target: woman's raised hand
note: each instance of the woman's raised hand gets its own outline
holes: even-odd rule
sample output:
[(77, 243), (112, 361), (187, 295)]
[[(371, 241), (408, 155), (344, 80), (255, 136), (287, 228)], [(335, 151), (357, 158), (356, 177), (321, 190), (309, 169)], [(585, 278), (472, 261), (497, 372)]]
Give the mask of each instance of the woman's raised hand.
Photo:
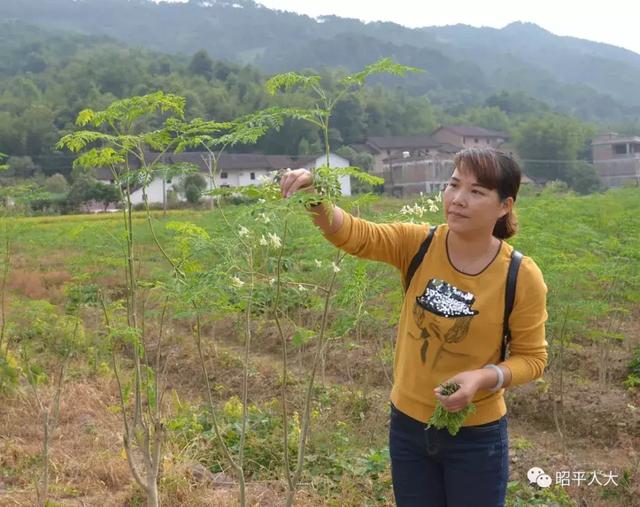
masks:
[(302, 190), (312, 192), (316, 191), (313, 185), (313, 175), (308, 169), (297, 169), (295, 170), (290, 170), (285, 172), (281, 178), (280, 184), (282, 196), (286, 198), (289, 197), (298, 190)]
[[(330, 203), (327, 205), (316, 201), (305, 204), (305, 208), (312, 213), (314, 223), (326, 234), (330, 234), (334, 233), (341, 227), (344, 218), (342, 210), (338, 207)], [(316, 193), (313, 174), (307, 169), (298, 169), (284, 172), (280, 179), (281, 193), (284, 198), (288, 198), (297, 191), (303, 191), (312, 193)], [(328, 213), (326, 206), (330, 206), (333, 210)]]

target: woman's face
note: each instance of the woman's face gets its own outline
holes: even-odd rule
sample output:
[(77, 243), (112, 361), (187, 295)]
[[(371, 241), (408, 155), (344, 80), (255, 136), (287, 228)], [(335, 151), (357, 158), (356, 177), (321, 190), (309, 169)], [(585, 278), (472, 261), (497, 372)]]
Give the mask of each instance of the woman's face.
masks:
[(510, 211), (514, 201), (510, 196), (502, 203), (496, 190), (487, 188), (479, 183), (472, 172), (456, 168), (451, 176), (443, 195), (445, 217), (451, 231), (462, 234), (491, 234), (497, 220)]

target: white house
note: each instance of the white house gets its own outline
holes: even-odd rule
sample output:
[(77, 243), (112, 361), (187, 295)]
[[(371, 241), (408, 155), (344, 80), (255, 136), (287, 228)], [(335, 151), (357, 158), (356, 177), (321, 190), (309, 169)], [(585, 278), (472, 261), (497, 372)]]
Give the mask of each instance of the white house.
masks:
[[(326, 155), (294, 157), (286, 155), (241, 154), (223, 154), (219, 159), (215, 173), (213, 186), (209, 176), (209, 168), (212, 161), (210, 155), (206, 152), (184, 152), (179, 154), (168, 154), (163, 157), (162, 163), (167, 164), (190, 163), (199, 168), (207, 183), (207, 188), (234, 187), (260, 184), (260, 176), (265, 176), (275, 170), (286, 168), (296, 169), (301, 168), (311, 169), (320, 167), (326, 164)], [(149, 203), (162, 203), (167, 192), (173, 189), (184, 177), (180, 175), (164, 182), (161, 176), (154, 179), (146, 188)], [(350, 164), (348, 160), (335, 154), (330, 153), (330, 168), (348, 167)], [(341, 176), (340, 182), (343, 195), (351, 195), (350, 176)], [(141, 188), (131, 193), (132, 204), (139, 204), (144, 202)], [(113, 183), (110, 173), (103, 171), (97, 171), (97, 179)]]

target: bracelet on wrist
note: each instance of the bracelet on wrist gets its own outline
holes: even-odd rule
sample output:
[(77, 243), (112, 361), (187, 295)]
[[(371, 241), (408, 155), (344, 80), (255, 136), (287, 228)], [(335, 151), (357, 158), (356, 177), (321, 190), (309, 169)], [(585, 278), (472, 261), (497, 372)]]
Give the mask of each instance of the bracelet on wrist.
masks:
[(485, 368), (494, 369), (496, 372), (498, 376), (498, 381), (496, 385), (492, 388), (488, 389), (490, 393), (491, 392), (495, 392), (501, 389), (504, 382), (504, 373), (500, 367), (494, 364), (489, 364), (482, 367)]

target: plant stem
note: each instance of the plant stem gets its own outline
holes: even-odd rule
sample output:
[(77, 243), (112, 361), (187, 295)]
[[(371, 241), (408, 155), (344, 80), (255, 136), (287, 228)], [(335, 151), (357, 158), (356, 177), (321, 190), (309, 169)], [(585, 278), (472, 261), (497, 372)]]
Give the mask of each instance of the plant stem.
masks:
[(248, 384), (249, 360), (251, 340), (251, 321), (252, 299), (255, 281), (253, 274), (253, 258), (252, 249), (249, 247), (249, 265), (251, 276), (247, 305), (245, 312), (245, 343), (243, 371), (242, 398), (243, 411), (240, 440), (239, 459), (239, 465), (242, 470), (244, 466), (244, 454), (248, 415)]
[[(554, 422), (561, 441), (561, 446), (563, 455), (566, 456), (566, 443), (564, 435), (565, 423), (563, 407), (563, 394), (564, 390), (563, 385), (563, 373), (564, 369), (563, 365), (564, 353), (564, 345), (566, 330), (566, 324), (568, 319), (569, 309), (567, 306), (563, 316), (559, 339), (560, 337), (559, 366), (558, 370), (559, 378), (559, 401), (557, 404), (555, 399), (553, 399), (553, 412)], [(558, 404), (560, 408), (560, 414), (558, 414)]]
[(281, 397), (283, 428), (283, 439), (284, 469), (289, 491), (294, 490), (291, 473), (290, 464), (288, 433), (288, 416), (286, 395), (287, 391), (288, 375), (287, 348), (287, 340), (283, 331), (279, 316), (279, 307), (281, 291), (281, 273), (282, 259), (286, 242), (288, 222), (285, 219), (284, 226), (282, 245), (280, 249), (276, 266), (276, 296), (274, 302), (273, 312), (276, 324), (281, 341), (282, 347), (282, 376)]
[[(301, 427), (301, 433), (298, 444), (298, 451), (297, 462), (294, 476), (292, 481), (294, 488), (288, 491), (286, 507), (291, 507), (293, 503), (302, 472), (305, 452), (306, 440), (310, 425), (310, 419), (311, 405), (313, 398), (313, 391), (315, 376), (321, 360), (327, 342), (326, 333), (326, 329), (331, 297), (335, 283), (337, 273), (334, 271), (325, 298), (323, 315), (321, 325), (319, 341), (307, 387), (304, 404), (304, 409)], [(345, 255), (339, 253), (336, 264), (336, 266)]]
[[(123, 438), (123, 444), (129, 467), (134, 479), (143, 490), (147, 491), (146, 486), (133, 460), (131, 445), (131, 436), (132, 432), (128, 421), (125, 403), (125, 398), (120, 375), (117, 365), (117, 361), (114, 348), (112, 343), (111, 349), (112, 365), (118, 388), (120, 407), (122, 415), (124, 431)], [(111, 323), (104, 299), (103, 295), (100, 291), (100, 300), (105, 320), (105, 324), (110, 335), (114, 332)]]
[[(11, 261), (10, 242), (9, 232), (5, 229), (5, 252), (2, 278), (0, 288), (0, 317), (2, 321), (0, 325), (0, 354), (1, 352), (6, 330), (6, 284)], [(5, 354), (5, 360), (8, 355), (9, 344), (7, 343)]]
[(211, 387), (201, 342), (201, 325), (197, 307), (193, 304), (196, 314), (196, 342), (201, 366), (205, 380), (207, 391), (207, 395), (211, 413), (214, 431), (217, 439), (220, 444), (224, 454), (237, 476), (240, 484), (240, 506), (245, 507), (246, 501), (244, 472), (242, 468), (233, 458), (225, 442), (219, 427), (216, 415), (215, 405), (213, 400)]

